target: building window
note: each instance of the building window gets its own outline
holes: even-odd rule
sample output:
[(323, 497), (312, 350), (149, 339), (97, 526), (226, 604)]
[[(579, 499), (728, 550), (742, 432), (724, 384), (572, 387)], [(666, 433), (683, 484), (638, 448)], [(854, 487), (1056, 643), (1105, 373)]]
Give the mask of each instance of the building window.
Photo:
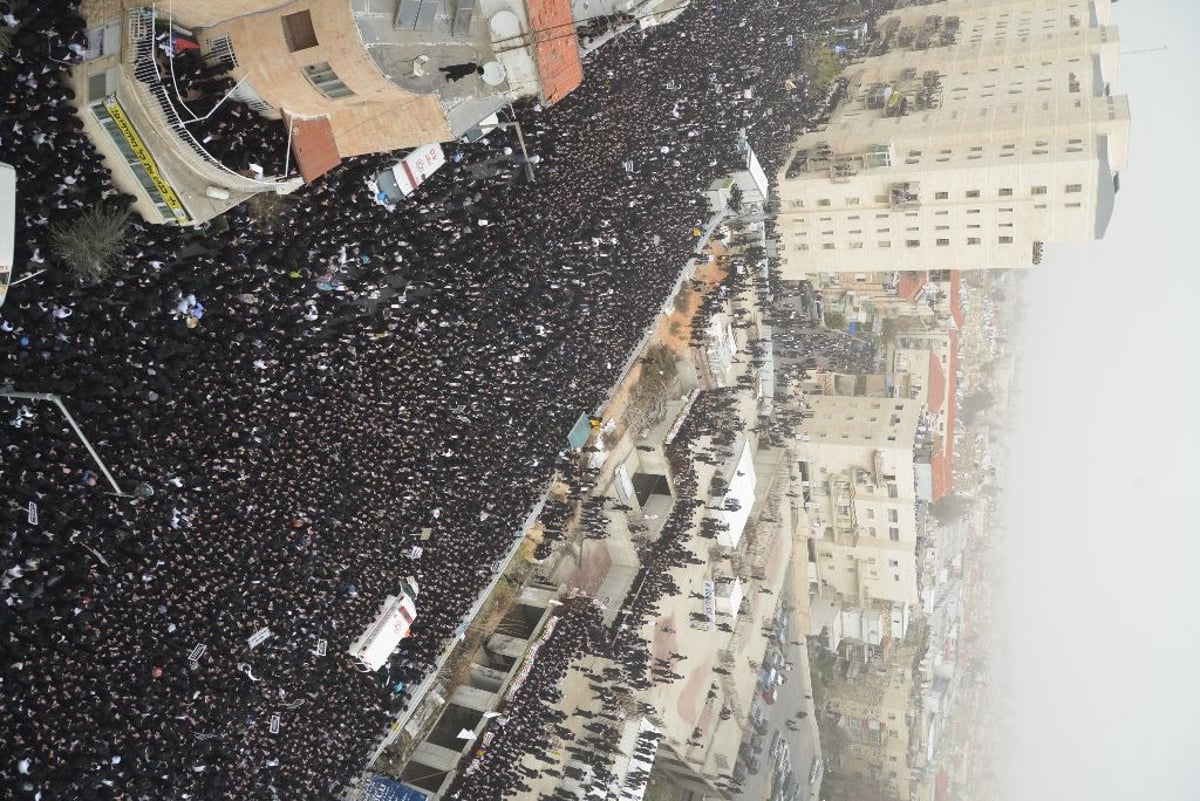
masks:
[(900, 536), (900, 532), (898, 527), (889, 527), (889, 539), (892, 541), (899, 541)]
[(338, 77), (327, 61), (317, 64), (304, 66), (302, 70), (315, 89), (327, 98), (334, 99), (355, 95), (353, 91), (346, 86)]
[(999, 244), (1013, 244), (1013, 236), (999, 236)]
[(910, 239), (906, 241), (906, 247), (911, 248), (916, 248), (920, 246), (920, 241), (918, 240)]
[(970, 199), (980, 198), (980, 190), (968, 190), (966, 193), (966, 198)]
[(998, 195), (1001, 197), (1008, 197), (1012, 196), (1013, 192), (1012, 188), (1000, 188), (998, 191)]
[(863, 243), (861, 242), (850, 242), (850, 249), (863, 249)]
[(967, 244), (972, 246), (981, 244), (981, 241), (979, 237), (967, 237)]
[[(890, 558), (889, 563), (889, 567), (899, 567), (899, 560), (891, 559)], [(894, 719), (894, 715), (889, 717), (892, 717), (890, 718)]]
[(285, 15), (281, 18), (284, 36), (289, 51), (294, 52), (317, 46), (318, 42), (314, 29), (310, 12), (306, 10), (301, 12)]
[(822, 249), (827, 250), (835, 250), (835, 244), (830, 242), (822, 244)]
[(889, 249), (891, 246), (891, 242), (886, 240), (882, 240), (877, 242), (877, 248), (882, 249)]
[(936, 246), (942, 247), (949, 246), (950, 242), (949, 238), (940, 238), (936, 240)]
[(899, 516), (898, 510), (894, 509), (888, 509), (888, 522), (898, 522)]
[(1078, 193), (1082, 191), (1082, 184), (1067, 184), (1064, 190), (1068, 193)]
[(857, 197), (849, 197), (845, 199), (846, 205), (859, 205), (861, 199)]
[(831, 201), (827, 198), (822, 198), (817, 201), (818, 207), (828, 207), (831, 205)]
[(943, 191), (935, 193), (935, 200), (948, 200), (949, 194), (950, 193)]

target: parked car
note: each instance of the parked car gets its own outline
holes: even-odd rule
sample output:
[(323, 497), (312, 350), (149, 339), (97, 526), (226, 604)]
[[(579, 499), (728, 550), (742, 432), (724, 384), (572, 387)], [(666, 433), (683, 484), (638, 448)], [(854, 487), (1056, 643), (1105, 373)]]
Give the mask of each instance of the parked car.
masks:
[(756, 757), (751, 757), (746, 763), (748, 769), (751, 774), (758, 774), (760, 767), (760, 760)]
[(738, 783), (742, 782), (746, 779), (748, 770), (745, 762), (739, 759), (735, 764), (732, 774), (733, 780)]

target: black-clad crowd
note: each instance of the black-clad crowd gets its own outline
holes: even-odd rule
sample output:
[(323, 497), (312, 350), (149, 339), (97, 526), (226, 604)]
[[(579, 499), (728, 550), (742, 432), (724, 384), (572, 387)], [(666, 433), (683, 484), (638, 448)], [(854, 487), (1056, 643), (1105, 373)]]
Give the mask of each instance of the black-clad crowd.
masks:
[[(0, 380), (16, 390), (59, 394), (125, 490), (144, 483), (154, 495), (115, 495), (55, 406), (36, 400), (0, 400), (0, 460), (6, 497), (0, 503), (0, 797), (42, 799), (321, 798), (350, 780), (488, 579), (551, 474), (575, 416), (598, 405), (645, 326), (653, 319), (707, 216), (699, 190), (735, 165), (737, 131), (746, 128), (768, 174), (774, 174), (786, 144), (818, 115), (819, 101), (784, 83), (802, 68), (790, 35), (815, 28), (823, 3), (698, 2), (668, 27), (620, 38), (588, 59), (585, 84), (553, 108), (519, 110), (530, 149), (540, 157), (536, 183), (525, 183), (516, 169), (477, 169), (510, 143), (499, 133), (480, 144), (448, 146), (453, 159), (409, 202), (391, 212), (375, 203), (363, 184), (389, 157), (357, 158), (264, 213), (233, 209), (228, 231), (201, 234), (136, 222), (129, 230), (122, 266), (103, 280), (79, 284), (50, 252), (50, 230), (97, 206), (128, 207), (82, 130), (65, 67), (85, 53), (84, 23), (73, 0), (0, 3), (0, 19), (14, 31), (0, 63), (0, 157), (18, 172), (16, 275), (45, 271), (11, 290), (0, 315)], [(416, 626), (383, 670), (363, 673), (345, 650), (410, 574), (420, 587)], [(512, 792), (511, 776), (481, 769), (466, 780), (485, 799)], [(243, 138), (237, 163), (271, 163), (276, 134)], [(582, 648), (590, 620), (583, 611), (564, 622), (562, 645)], [(424, 528), (433, 529), (416, 560), (410, 547)], [(516, 747), (520, 737), (500, 737), (497, 754)], [(279, 124), (238, 114), (246, 126)]]

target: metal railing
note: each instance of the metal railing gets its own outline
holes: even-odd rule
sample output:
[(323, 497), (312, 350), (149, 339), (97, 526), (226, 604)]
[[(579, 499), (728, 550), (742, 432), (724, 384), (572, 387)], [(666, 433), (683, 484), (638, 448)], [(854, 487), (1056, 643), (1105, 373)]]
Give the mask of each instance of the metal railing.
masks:
[(157, 122), (160, 128), (169, 132), (188, 147), (178, 151), (188, 162), (190, 167), (206, 179), (226, 188), (249, 193), (277, 191), (291, 183), (284, 178), (257, 180), (235, 172), (207, 151), (195, 138), (185, 125), (166, 88), (155, 57), (155, 8), (152, 6), (129, 10), (127, 18), (127, 42), (123, 58), (134, 76), (133, 92), (147, 114)]

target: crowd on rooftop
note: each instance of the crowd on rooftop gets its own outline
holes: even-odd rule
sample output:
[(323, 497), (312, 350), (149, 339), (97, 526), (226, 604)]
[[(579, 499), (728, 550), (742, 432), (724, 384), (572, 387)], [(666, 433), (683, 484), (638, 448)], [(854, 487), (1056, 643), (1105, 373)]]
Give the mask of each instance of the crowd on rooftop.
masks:
[[(487, 581), (561, 458), (566, 432), (581, 411), (595, 409), (664, 298), (708, 217), (700, 192), (713, 177), (738, 166), (734, 142), (744, 128), (770, 175), (797, 131), (819, 119), (822, 100), (784, 87), (802, 58), (784, 37), (814, 27), (821, 3), (697, 3), (672, 24), (642, 36), (626, 35), (588, 59), (586, 84), (555, 107), (519, 109), (528, 144), (540, 159), (536, 183), (525, 183), (517, 169), (473, 170), (513, 143), (497, 132), (483, 144), (450, 146), (452, 161), (412, 200), (391, 212), (373, 202), (364, 181), (394, 156), (357, 158), (281, 203), (273, 216), (234, 209), (229, 230), (204, 233), (132, 223), (119, 269), (102, 279), (79, 283), (51, 252), (51, 231), (91, 208), (128, 208), (82, 130), (65, 69), (85, 52), (84, 23), (73, 0), (0, 3), (0, 16), (15, 32), (0, 65), (0, 158), (19, 171), (16, 263), (20, 272), (47, 271), (12, 289), (0, 314), (0, 376), (15, 389), (60, 394), (125, 490), (144, 483), (154, 494), (116, 495), (55, 407), (33, 400), (3, 401), (0, 626), (0, 787), (5, 798), (322, 798), (351, 779)], [(364, 673), (344, 651), (410, 574), (420, 587), (416, 626), (383, 670)], [(276, 136), (242, 136), (237, 163), (268, 163)], [(493, 782), (471, 779), (491, 798), (511, 793), (515, 777), (506, 772)], [(247, 128), (279, 124), (241, 114)], [(248, 638), (265, 627), (270, 636), (252, 646)]]

